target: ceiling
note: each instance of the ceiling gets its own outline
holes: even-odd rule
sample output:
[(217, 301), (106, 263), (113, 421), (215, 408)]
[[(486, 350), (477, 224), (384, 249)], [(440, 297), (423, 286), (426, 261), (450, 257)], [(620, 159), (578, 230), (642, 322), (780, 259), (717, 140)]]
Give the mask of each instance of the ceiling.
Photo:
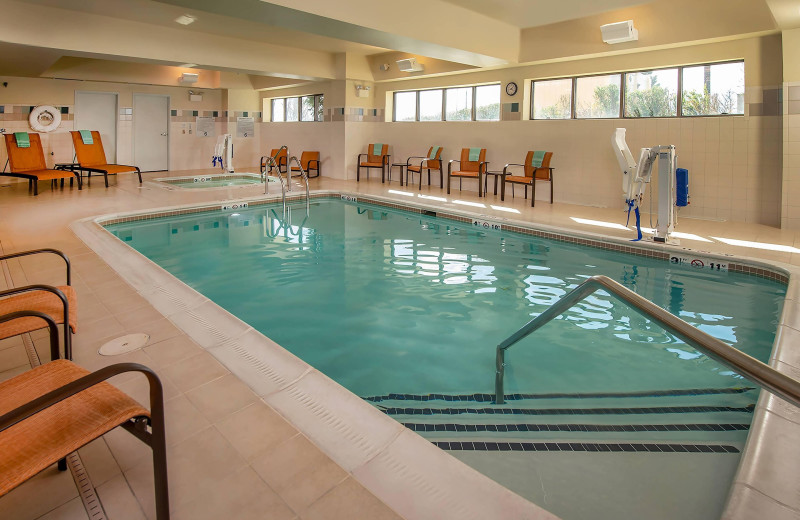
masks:
[(639, 4), (647, 3), (647, 0), (561, 0), (557, 1), (549, 0), (444, 0), (444, 1), (520, 28), (539, 26), (570, 20)]

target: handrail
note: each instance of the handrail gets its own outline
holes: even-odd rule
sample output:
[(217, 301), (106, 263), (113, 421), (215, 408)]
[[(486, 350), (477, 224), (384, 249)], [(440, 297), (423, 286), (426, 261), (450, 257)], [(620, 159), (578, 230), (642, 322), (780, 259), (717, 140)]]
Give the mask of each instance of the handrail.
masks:
[(711, 358), (725, 365), (774, 394), (797, 406), (800, 406), (800, 381), (791, 378), (760, 361), (694, 327), (648, 300), (606, 276), (599, 275), (590, 277), (538, 316), (530, 321), (497, 346), (496, 359), (495, 404), (504, 404), (504, 387), (505, 351), (509, 348), (599, 289), (605, 289), (691, 346)]
[(306, 194), (306, 202), (307, 216), (310, 209), (309, 183), (307, 175), (301, 163), (296, 156), (291, 156), (287, 162), (287, 176), (290, 182), (291, 178), (291, 170), (292, 160), (296, 163), (300, 171), (305, 182)]
[[(281, 183), (282, 193), (283, 214), (286, 215), (287, 208), (286, 197), (286, 183), (283, 178), (278, 167), (278, 173), (277, 177)], [(268, 169), (264, 168), (266, 169), (262, 172), (265, 188), (265, 194), (268, 194), (268, 186), (269, 180)], [(270, 162), (274, 165), (276, 164), (271, 156), (266, 156), (267, 160), (265, 165), (269, 166)]]

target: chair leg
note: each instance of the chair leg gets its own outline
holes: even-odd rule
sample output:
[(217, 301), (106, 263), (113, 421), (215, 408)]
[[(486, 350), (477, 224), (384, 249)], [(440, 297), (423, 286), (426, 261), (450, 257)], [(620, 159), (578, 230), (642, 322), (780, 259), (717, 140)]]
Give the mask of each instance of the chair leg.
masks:
[(136, 170), (138, 177), (139, 183), (142, 184), (142, 178), (140, 169), (137, 166)]
[(104, 174), (105, 187), (108, 188), (109, 186), (108, 179), (108, 175), (109, 174), (105, 173)]
[(553, 204), (553, 180), (551, 176), (550, 183), (550, 203)]
[(524, 188), (524, 197), (527, 201), (527, 191), (528, 185), (525, 185)]
[(479, 198), (482, 197), (485, 192), (485, 190), (482, 191), (481, 180), (481, 174), (479, 171), (478, 180), (478, 190)]
[(536, 186), (535, 179), (534, 177), (531, 182), (532, 190), (531, 205), (532, 209), (535, 205), (535, 190)]
[(151, 385), (151, 405), (152, 409), (151, 414), (151, 445), (153, 461), (156, 510), (156, 520), (169, 520), (169, 501), (166, 442), (165, 437), (165, 425), (163, 403), (163, 391), (159, 387), (155, 392)]
[(450, 191), (451, 185), (451, 176), (449, 171), (448, 170), (447, 181), (447, 190), (446, 192), (449, 196), (451, 189)]
[(444, 186), (444, 178), (443, 169), (441, 165), (440, 166), (439, 170), (440, 172), (440, 188), (441, 190)]
[(357, 165), (357, 182), (361, 181), (360, 180), (360, 165)]
[(57, 467), (58, 471), (66, 471), (67, 469), (67, 463), (66, 458), (61, 458), (57, 463)]

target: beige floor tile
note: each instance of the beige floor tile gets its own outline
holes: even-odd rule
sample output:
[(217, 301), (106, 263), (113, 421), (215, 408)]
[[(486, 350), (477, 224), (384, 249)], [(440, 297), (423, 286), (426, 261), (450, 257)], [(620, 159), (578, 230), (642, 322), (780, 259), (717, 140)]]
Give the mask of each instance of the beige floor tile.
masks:
[(185, 392), (229, 373), (227, 369), (206, 352), (203, 352), (195, 356), (187, 359), (180, 363), (176, 363), (164, 368), (163, 372), (168, 376), (178, 389)]
[(271, 520), (289, 520), (295, 517), (294, 513), (273, 490), (262, 481), (250, 467), (244, 467), (232, 475), (218, 480), (212, 492), (178, 508), (173, 515), (173, 520), (214, 520), (234, 517), (238, 520), (259, 520), (267, 518)]
[(30, 369), (30, 366), (21, 366), (16, 368), (11, 369), (0, 372), (0, 382), (5, 381)]
[(145, 514), (123, 475), (119, 474), (95, 489), (109, 520), (146, 520)]
[(141, 307), (130, 310), (124, 310), (114, 315), (114, 316), (126, 330), (133, 330), (147, 325), (152, 322), (160, 320), (164, 318), (163, 315), (149, 305), (146, 305)]
[(78, 496), (65, 504), (42, 516), (37, 520), (90, 520), (82, 501)]
[(315, 502), (304, 512), (299, 516), (304, 520), (351, 520), (355, 518), (360, 518), (374, 520), (398, 520), (402, 518), (368, 491), (351, 477), (349, 477)]
[(160, 366), (165, 367), (173, 363), (179, 362), (202, 353), (203, 349), (196, 344), (187, 335), (182, 335), (167, 339), (156, 343), (151, 341), (143, 350)]
[(182, 331), (173, 325), (171, 321), (162, 317), (156, 320), (131, 326), (127, 328), (128, 333), (136, 333), (143, 332), (150, 336), (147, 344), (155, 344), (182, 335)]
[(295, 428), (267, 405), (259, 401), (239, 411), (217, 423), (219, 430), (231, 443), (245, 459), (252, 460), (261, 453), (271, 449), (280, 443), (294, 436), (298, 432)]
[(166, 438), (168, 446), (173, 446), (191, 437), (199, 432), (208, 428), (211, 424), (187, 398), (184, 394), (180, 395), (170, 400), (165, 403)]
[(0, 499), (0, 510), (3, 514), (3, 518), (7, 518), (15, 520), (32, 520), (52, 511), (79, 496), (70, 471), (59, 472), (54, 464)]
[(81, 448), (78, 452), (86, 470), (94, 486), (96, 487), (121, 474), (121, 471), (108, 446), (103, 438), (99, 438)]
[(249, 387), (232, 374), (229, 374), (198, 387), (186, 393), (186, 396), (209, 421), (217, 423), (233, 413), (258, 400), (258, 398)]
[(152, 459), (152, 453), (149, 447), (128, 432), (122, 428), (115, 428), (103, 436), (115, 460), (122, 471), (126, 471), (135, 467)]
[(349, 475), (321, 451), (302, 434), (298, 434), (290, 439), (281, 443), (253, 460), (252, 464), (257, 473), (297, 512), (303, 511), (319, 498), (345, 479)]
[(13, 347), (0, 350), (0, 371), (9, 370), (23, 366), (29, 366), (30, 362), (24, 346), (18, 345)]

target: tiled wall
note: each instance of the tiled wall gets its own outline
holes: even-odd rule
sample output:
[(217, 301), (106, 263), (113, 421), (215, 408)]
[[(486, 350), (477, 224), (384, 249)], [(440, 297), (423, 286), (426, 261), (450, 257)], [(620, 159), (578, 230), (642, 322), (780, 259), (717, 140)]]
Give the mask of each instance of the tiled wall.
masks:
[(783, 147), (783, 167), (781, 217), (781, 227), (789, 229), (800, 229), (800, 83), (786, 83), (783, 87), (783, 97), (786, 101), (783, 105), (783, 123), (782, 127)]

